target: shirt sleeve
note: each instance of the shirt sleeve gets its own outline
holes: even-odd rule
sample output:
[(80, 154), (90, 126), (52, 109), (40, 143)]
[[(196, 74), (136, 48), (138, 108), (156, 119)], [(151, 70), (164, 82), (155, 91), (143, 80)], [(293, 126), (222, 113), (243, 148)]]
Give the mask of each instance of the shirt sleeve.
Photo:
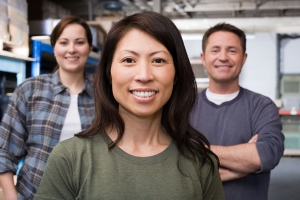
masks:
[(16, 172), (18, 167), (18, 163), (25, 155), (25, 142), (27, 138), (26, 121), (26, 102), (23, 95), (22, 88), (18, 87), (14, 92), (11, 98), (7, 107), (6, 111), (3, 116), (0, 128), (0, 173), (4, 173), (10, 171), (14, 173)]
[(279, 114), (278, 109), (274, 103), (270, 99), (270, 102), (261, 109), (257, 109), (253, 116), (254, 130), (254, 134), (258, 134), (258, 139), (256, 143), (257, 150), (260, 158), (261, 164), (261, 168), (259, 172), (268, 171), (273, 169), (278, 164), (280, 160), (283, 155), (284, 149), (284, 136), (282, 132), (282, 127)]
[(67, 151), (65, 147), (60, 143), (55, 147), (51, 153), (44, 173), (38, 190), (35, 196), (34, 200), (46, 200), (69, 199), (76, 199), (76, 192), (74, 188), (72, 178), (79, 178), (74, 176), (73, 177), (72, 161), (72, 157)]

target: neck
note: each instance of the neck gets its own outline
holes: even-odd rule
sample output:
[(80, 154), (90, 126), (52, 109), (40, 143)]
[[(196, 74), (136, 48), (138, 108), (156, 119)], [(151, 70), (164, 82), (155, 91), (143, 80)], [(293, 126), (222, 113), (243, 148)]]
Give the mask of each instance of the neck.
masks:
[(235, 92), (239, 90), (240, 88), (239, 84), (237, 83), (239, 82), (233, 83), (215, 83), (211, 81), (209, 83), (209, 91), (216, 94), (230, 94)]
[[(123, 150), (128, 153), (132, 155), (144, 157), (145, 156), (149, 156), (157, 154), (164, 150), (171, 142), (171, 138), (165, 131), (161, 124), (161, 116), (153, 119), (146, 118), (134, 117), (125, 115), (121, 115), (125, 123), (125, 130), (123, 136), (120, 141), (117, 145)], [(117, 137), (117, 133), (115, 129), (108, 134), (114, 141)]]
[(83, 72), (77, 73), (68, 73), (62, 70), (59, 70), (60, 82), (61, 80), (62, 84), (68, 88), (69, 88), (70, 92), (70, 94), (78, 94), (83, 91), (82, 90), (85, 82), (83, 74)]

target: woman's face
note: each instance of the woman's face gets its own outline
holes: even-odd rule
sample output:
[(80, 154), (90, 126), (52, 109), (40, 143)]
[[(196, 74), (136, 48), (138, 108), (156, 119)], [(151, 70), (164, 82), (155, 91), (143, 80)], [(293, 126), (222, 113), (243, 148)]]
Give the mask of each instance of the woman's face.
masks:
[(119, 113), (122, 115), (142, 117), (156, 117), (162, 115), (162, 109), (171, 96), (173, 88), (175, 75), (175, 69), (172, 56), (171, 55), (164, 45), (159, 42), (150, 35), (145, 32), (136, 29), (132, 29), (119, 41), (114, 54), (111, 68), (112, 88), (114, 97), (119, 104)]
[(65, 27), (65, 28), (57, 40), (54, 47), (54, 52), (57, 62), (60, 67), (60, 72), (67, 73), (82, 73), (84, 69), (85, 64), (92, 47), (89, 46), (85, 30), (81, 25), (77, 24), (71, 24)]

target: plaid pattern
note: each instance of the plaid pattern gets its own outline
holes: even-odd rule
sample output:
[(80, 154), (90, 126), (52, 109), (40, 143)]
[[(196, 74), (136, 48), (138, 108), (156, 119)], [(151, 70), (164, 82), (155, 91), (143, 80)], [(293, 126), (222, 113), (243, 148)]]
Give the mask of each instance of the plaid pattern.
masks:
[[(24, 164), (18, 173), (17, 191), (26, 199), (33, 199), (41, 180), (49, 155), (53, 148), (59, 141), (60, 136), (63, 125), (69, 106), (70, 98), (69, 89), (62, 85), (59, 79), (58, 70), (56, 73), (37, 76), (38, 77), (29, 78), (16, 88), (1, 122), (0, 131), (0, 173), (11, 171), (16, 174), (18, 162), (25, 157)], [(86, 81), (83, 92), (78, 95), (78, 106), (82, 130), (87, 129), (91, 124), (94, 118), (95, 113), (93, 97), (92, 77), (84, 76)]]

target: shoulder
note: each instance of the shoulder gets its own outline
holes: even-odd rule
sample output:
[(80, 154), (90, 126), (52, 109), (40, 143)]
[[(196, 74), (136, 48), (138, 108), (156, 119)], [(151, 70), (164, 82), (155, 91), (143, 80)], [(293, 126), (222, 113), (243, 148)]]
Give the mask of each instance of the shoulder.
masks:
[(206, 89), (203, 90), (199, 92), (198, 93), (196, 99), (196, 103), (195, 101), (196, 106), (206, 100)]
[(104, 148), (105, 146), (107, 150), (107, 146), (100, 134), (88, 137), (76, 137), (76, 136), (61, 142), (56, 146), (54, 147), (53, 151), (57, 154), (65, 153), (75, 155), (80, 155), (82, 154), (96, 152), (100, 148)]
[[(201, 166), (202, 161), (203, 163), (203, 157), (199, 157), (200, 167), (201, 165), (200, 170), (200, 173), (205, 174), (206, 174), (206, 177), (213, 173), (217, 173), (218, 175), (218, 165), (217, 158), (213, 155), (210, 153), (209, 154), (210, 161), (209, 159), (205, 159), (205, 160), (202, 166)], [(203, 178), (205, 178), (204, 176)]]
[(51, 88), (52, 82), (52, 74), (46, 74), (38, 76), (27, 78), (27, 79), (15, 88), (14, 94), (20, 97), (25, 96), (29, 96), (36, 92), (41, 91), (47, 89), (48, 91), (50, 86)]
[(248, 101), (248, 102), (253, 104), (254, 105), (263, 105), (261, 106), (267, 105), (271, 105), (276, 107), (275, 103), (268, 97), (258, 93), (252, 91), (244, 88), (241, 88), (243, 91), (242, 99), (244, 99), (244, 101)]
[(33, 89), (35, 88), (44, 87), (44, 84), (48, 84), (52, 83), (52, 74), (45, 74), (40, 76), (32, 77), (28, 78), (17, 87), (19, 89), (24, 89), (29, 88)]

